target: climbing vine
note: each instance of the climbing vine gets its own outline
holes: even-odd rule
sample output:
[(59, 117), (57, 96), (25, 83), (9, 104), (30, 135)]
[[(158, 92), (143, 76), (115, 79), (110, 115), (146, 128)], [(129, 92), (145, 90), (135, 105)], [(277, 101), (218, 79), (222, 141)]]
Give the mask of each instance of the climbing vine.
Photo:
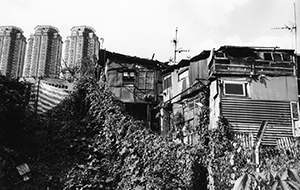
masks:
[[(43, 136), (39, 133), (32, 135), (33, 139), (37, 136), (43, 137), (41, 142), (35, 141), (28, 143), (31, 147), (22, 153), (31, 169), (31, 177), (29, 181), (23, 182), (18, 179), (18, 183), (12, 182), (8, 189), (126, 189), (203, 189), (207, 188), (216, 189), (238, 189), (243, 184), (261, 185), (261, 187), (270, 187), (287, 182), (291, 188), (298, 187), (299, 161), (299, 145), (297, 144), (293, 147), (293, 151), (277, 150), (276, 154), (270, 155), (267, 150), (262, 154), (266, 157), (260, 166), (260, 174), (256, 174), (256, 167), (252, 161), (252, 149), (243, 146), (230, 130), (231, 126), (224, 117), (220, 119), (216, 128), (209, 130), (209, 113), (207, 95), (203, 94), (201, 102), (204, 106), (200, 109), (199, 122), (195, 129), (199, 138), (198, 143), (193, 145), (186, 144), (154, 133), (146, 127), (142, 121), (138, 121), (125, 112), (124, 104), (113, 97), (103, 82), (96, 81), (92, 78), (87, 77), (78, 80), (76, 89), (71, 95), (55, 108), (41, 117), (37, 118), (33, 124), (39, 126), (39, 130), (43, 129)], [(9, 177), (14, 178), (18, 175), (14, 169), (16, 164), (12, 159), (7, 171), (14, 171), (13, 175), (3, 175), (3, 170), (0, 171), (1, 179)], [(182, 116), (178, 115), (174, 122), (176, 130), (182, 130), (183, 122)], [(8, 93), (17, 94), (13, 91), (2, 92)], [(8, 152), (3, 147), (1, 151)], [(1, 106), (6, 105), (2, 100)]]

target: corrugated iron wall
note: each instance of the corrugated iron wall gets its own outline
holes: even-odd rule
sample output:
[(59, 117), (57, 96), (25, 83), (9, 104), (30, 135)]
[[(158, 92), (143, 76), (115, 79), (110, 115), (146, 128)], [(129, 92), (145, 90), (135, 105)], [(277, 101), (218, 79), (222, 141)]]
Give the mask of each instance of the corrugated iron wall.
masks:
[(68, 82), (61, 82), (63, 81), (52, 79), (54, 80), (41, 80), (38, 82), (33, 83), (32, 90), (31, 94), (34, 95), (31, 99), (30, 101), (30, 105), (37, 113), (41, 114), (45, 112), (50, 110), (56, 106), (62, 101), (70, 94), (73, 89), (69, 88), (69, 90), (66, 84)]
[(288, 137), (292, 137), (293, 135), (291, 119), (290, 102), (286, 101), (276, 101), (256, 100), (252, 100), (248, 98), (226, 97), (225, 96), (221, 98), (221, 112), (224, 117), (231, 123), (234, 131), (241, 132), (252, 132), (255, 138), (260, 125), (263, 120), (267, 120), (268, 124), (262, 143), (264, 145), (276, 145), (276, 140), (279, 138)]

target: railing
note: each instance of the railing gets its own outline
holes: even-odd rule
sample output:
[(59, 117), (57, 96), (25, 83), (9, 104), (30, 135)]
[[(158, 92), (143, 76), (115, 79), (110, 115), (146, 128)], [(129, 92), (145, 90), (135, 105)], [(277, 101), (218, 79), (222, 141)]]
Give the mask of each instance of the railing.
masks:
[(212, 64), (209, 69), (209, 74), (211, 77), (217, 75), (247, 75), (262, 74), (276, 76), (293, 76), (294, 74), (294, 66), (292, 62), (290, 61), (284, 61), (278, 62), (262, 60), (255, 60), (233, 59), (224, 58), (222, 59), (214, 59)]

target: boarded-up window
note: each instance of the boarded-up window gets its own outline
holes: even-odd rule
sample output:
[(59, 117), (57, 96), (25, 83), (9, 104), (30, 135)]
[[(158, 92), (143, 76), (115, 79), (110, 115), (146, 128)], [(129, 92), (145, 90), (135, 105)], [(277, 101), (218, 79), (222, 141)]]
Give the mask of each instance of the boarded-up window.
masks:
[(140, 71), (139, 73), (138, 88), (141, 89), (154, 89), (154, 71)]

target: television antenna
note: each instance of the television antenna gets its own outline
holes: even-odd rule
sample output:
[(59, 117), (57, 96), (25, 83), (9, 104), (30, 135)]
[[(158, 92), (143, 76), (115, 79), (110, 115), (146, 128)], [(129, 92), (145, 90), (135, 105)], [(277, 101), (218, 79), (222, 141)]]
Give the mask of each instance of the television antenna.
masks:
[(296, 12), (296, 5), (294, 2), (294, 23), (293, 22), (292, 26), (289, 26), (285, 24), (284, 25), (283, 27), (277, 27), (271, 28), (276, 30), (278, 29), (281, 30), (287, 30), (295, 34), (292, 35), (294, 36), (295, 44), (295, 50), (297, 54), (297, 27)]
[(182, 48), (177, 48), (177, 46), (179, 42), (177, 38), (178, 30), (177, 26), (175, 32), (175, 39), (174, 37), (171, 41), (174, 45), (174, 55), (173, 62), (176, 63), (176, 57), (177, 53), (188, 52), (189, 52), (189, 50), (185, 50), (181, 47)]

